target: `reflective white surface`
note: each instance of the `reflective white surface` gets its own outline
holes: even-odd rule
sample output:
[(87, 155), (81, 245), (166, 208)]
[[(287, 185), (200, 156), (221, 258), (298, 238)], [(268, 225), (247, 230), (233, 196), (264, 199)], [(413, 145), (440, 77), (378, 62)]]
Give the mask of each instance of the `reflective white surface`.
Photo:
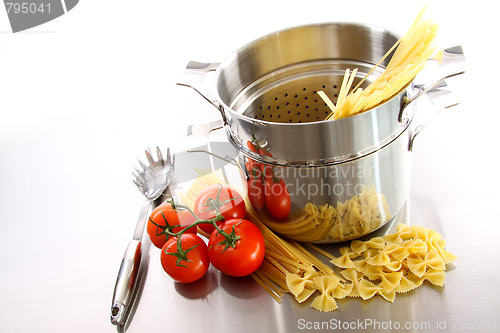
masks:
[[(0, 236), (0, 331), (5, 332), (113, 332), (117, 330), (109, 321), (112, 292), (123, 251), (132, 236), (142, 197), (131, 181), (131, 168), (145, 147), (158, 145), (180, 151), (200, 144), (200, 139), (185, 140), (186, 125), (217, 119), (218, 113), (191, 90), (174, 85), (188, 60), (218, 61), (243, 44), (266, 33), (294, 25), (331, 21), (357, 21), (381, 25), (403, 34), (424, 2), (401, 3), (396, 1), (363, 1), (339, 3), (328, 1), (253, 1), (241, 9), (231, 1), (173, 3), (164, 1), (131, 2), (115, 1), (97, 2), (81, 1), (69, 14), (25, 33), (9, 34), (5, 13), (0, 10)], [(488, 33), (497, 30), (497, 12), (491, 2), (466, 3), (444, 0), (431, 5), (439, 21), (442, 47), (463, 44), (469, 71), (458, 90), (462, 104), (439, 115), (415, 141), (410, 202), (410, 223), (435, 229), (445, 236), (448, 250), (459, 256), (442, 289), (427, 286), (397, 297), (393, 305), (379, 298), (365, 302), (355, 299), (340, 299), (338, 312), (320, 313), (287, 297), (279, 305), (249, 278), (233, 279), (210, 270), (206, 278), (191, 286), (177, 285), (161, 270), (158, 248), (151, 248), (149, 265), (140, 302), (127, 332), (204, 331), (228, 331), (299, 332), (316, 323), (328, 322), (330, 331), (340, 330), (338, 322), (371, 321), (371, 325), (356, 330), (382, 332), (390, 322), (409, 323), (431, 331), (462, 332), (499, 331), (500, 297), (498, 256), (500, 252), (498, 208), (497, 134), (500, 112), (497, 102), (497, 81), (492, 66), (500, 50)]]

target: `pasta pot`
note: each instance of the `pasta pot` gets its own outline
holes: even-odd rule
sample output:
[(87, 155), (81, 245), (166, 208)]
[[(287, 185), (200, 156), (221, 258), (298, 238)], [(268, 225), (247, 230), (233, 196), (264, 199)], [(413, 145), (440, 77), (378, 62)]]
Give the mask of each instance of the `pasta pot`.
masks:
[[(268, 227), (285, 237), (304, 242), (338, 242), (358, 238), (376, 230), (390, 221), (400, 212), (409, 195), (411, 154), (414, 138), (426, 124), (412, 125), (415, 112), (415, 100), (424, 94), (448, 108), (456, 103), (448, 103), (449, 92), (445, 87), (444, 78), (462, 73), (463, 54), (460, 47), (451, 48), (444, 53), (442, 62), (452, 64), (443, 78), (427, 86), (416, 85), (412, 82), (386, 102), (366, 112), (340, 119), (324, 120), (330, 111), (317, 92), (324, 91), (335, 103), (346, 69), (358, 68), (354, 85), (367, 75), (398, 39), (396, 35), (382, 28), (368, 25), (351, 23), (329, 23), (294, 27), (267, 35), (240, 48), (220, 63), (189, 62), (186, 71), (185, 82), (179, 84), (193, 88), (218, 110), (229, 141), (237, 148), (248, 186), (248, 200), (254, 211)], [(366, 86), (381, 74), (390, 60), (391, 55), (370, 73), (361, 87)]]

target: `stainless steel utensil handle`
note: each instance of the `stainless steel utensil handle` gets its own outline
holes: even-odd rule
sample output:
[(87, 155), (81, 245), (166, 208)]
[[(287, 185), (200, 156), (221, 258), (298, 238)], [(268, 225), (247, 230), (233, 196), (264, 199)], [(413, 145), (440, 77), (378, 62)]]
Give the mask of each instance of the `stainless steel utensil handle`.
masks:
[[(125, 252), (121, 263), (114, 290), (110, 318), (113, 325), (124, 325), (130, 310), (134, 293), (136, 288), (142, 255), (142, 233), (140, 237), (134, 236), (134, 240), (130, 241)], [(147, 200), (141, 208), (138, 220), (138, 228), (145, 224), (148, 217), (149, 210), (151, 203)]]
[(123, 325), (126, 320), (126, 315), (129, 309), (131, 299), (137, 279), (142, 252), (142, 242), (133, 239), (129, 244), (124, 255), (117, 278), (111, 311), (111, 322), (116, 325)]

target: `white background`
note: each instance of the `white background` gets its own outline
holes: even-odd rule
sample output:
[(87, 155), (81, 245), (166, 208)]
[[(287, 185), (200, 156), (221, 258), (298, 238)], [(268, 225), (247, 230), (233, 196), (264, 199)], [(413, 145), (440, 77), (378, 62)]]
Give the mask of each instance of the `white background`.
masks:
[[(108, 322), (112, 291), (122, 254), (132, 234), (142, 197), (131, 181), (131, 167), (145, 147), (158, 145), (180, 151), (193, 143), (185, 138), (186, 125), (217, 119), (217, 112), (191, 90), (175, 85), (188, 60), (220, 62), (232, 51), (262, 35), (296, 25), (335, 21), (353, 21), (380, 25), (401, 34), (406, 31), (424, 3), (420, 1), (189, 1), (98, 1), (82, 0), (72, 11), (50, 23), (12, 35), (5, 10), (0, 11), (0, 332), (112, 332), (116, 329)], [(498, 10), (492, 1), (433, 1), (430, 7), (440, 25), (440, 47), (462, 44), (467, 58), (468, 73), (456, 88), (462, 105), (443, 113), (419, 136), (415, 145), (411, 198), (420, 209), (412, 210), (412, 223), (427, 226), (426, 215), (431, 206), (444, 222), (439, 229), (446, 237), (449, 250), (465, 258), (452, 273), (465, 277), (498, 276), (498, 205), (497, 137), (499, 120), (497, 71), (498, 43)], [(154, 320), (154, 312), (165, 313), (165, 309), (147, 308), (152, 315), (138, 314), (130, 331), (167, 331), (167, 325)], [(471, 278), (463, 286), (465, 294), (472, 283), (482, 285), (478, 293), (500, 296), (498, 284), (488, 286)], [(458, 298), (471, 306), (481, 299), (478, 294)], [(153, 259), (149, 281), (163, 273)], [(168, 277), (161, 275), (159, 293), (169, 289)], [(499, 314), (497, 302), (485, 314)], [(481, 259), (469, 259), (469, 249)], [(172, 323), (173, 328), (181, 328), (180, 323)]]

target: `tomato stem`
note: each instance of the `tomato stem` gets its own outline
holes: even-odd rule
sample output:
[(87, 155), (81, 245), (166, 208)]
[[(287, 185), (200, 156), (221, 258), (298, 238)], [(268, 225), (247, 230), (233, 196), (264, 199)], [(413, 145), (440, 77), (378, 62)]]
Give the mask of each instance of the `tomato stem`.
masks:
[(224, 249), (219, 253), (221, 253), (225, 252), (229, 247), (235, 248), (236, 247), (236, 243), (240, 238), (241, 240), (241, 236), (237, 236), (233, 224), (232, 228), (232, 232), (229, 234), (221, 230), (219, 233), (224, 236), (224, 240), (218, 243), (211, 246), (210, 249), (214, 246), (217, 245), (224, 245)]
[[(176, 236), (176, 234), (178, 234), (173, 232), (174, 228), (181, 227), (181, 225), (173, 225), (173, 226), (168, 223), (167, 219), (164, 214), (161, 210), (161, 214), (165, 222), (165, 225), (160, 225), (156, 223), (149, 216), (149, 221), (154, 225), (157, 227), (156, 236), (160, 236), (161, 234), (165, 234), (167, 237), (167, 239), (172, 236)], [(158, 230), (159, 229), (162, 231), (158, 232)]]
[(165, 254), (174, 256), (177, 258), (176, 265), (182, 267), (187, 267), (186, 265), (182, 265), (181, 262), (184, 261), (188, 262), (190, 261), (187, 257), (188, 252), (192, 250), (200, 244), (197, 244), (190, 248), (185, 250), (182, 249), (181, 245), (179, 250), (180, 238), (177, 241), (177, 252), (167, 252), (165, 248)]
[(187, 260), (187, 253), (195, 247), (183, 251), (182, 245), (182, 241), (181, 237), (183, 233), (187, 230), (200, 224), (212, 224), (219, 233), (228, 241), (230, 245), (226, 246), (226, 248), (229, 246), (235, 247), (236, 242), (240, 237), (235, 235), (234, 228), (232, 233), (228, 234), (221, 229), (219, 227), (216, 222), (224, 221), (224, 217), (219, 211), (218, 207), (215, 208), (216, 212), (216, 216), (212, 219), (204, 220), (200, 219), (188, 206), (178, 204), (176, 207), (178, 209), (184, 209), (189, 211), (195, 218), (195, 222), (187, 226), (183, 229), (176, 233), (170, 231), (166, 231), (172, 236), (177, 237), (177, 252), (169, 253), (167, 254), (176, 256), (178, 258), (177, 263), (178, 266), (185, 266), (180, 264), (183, 260)]

